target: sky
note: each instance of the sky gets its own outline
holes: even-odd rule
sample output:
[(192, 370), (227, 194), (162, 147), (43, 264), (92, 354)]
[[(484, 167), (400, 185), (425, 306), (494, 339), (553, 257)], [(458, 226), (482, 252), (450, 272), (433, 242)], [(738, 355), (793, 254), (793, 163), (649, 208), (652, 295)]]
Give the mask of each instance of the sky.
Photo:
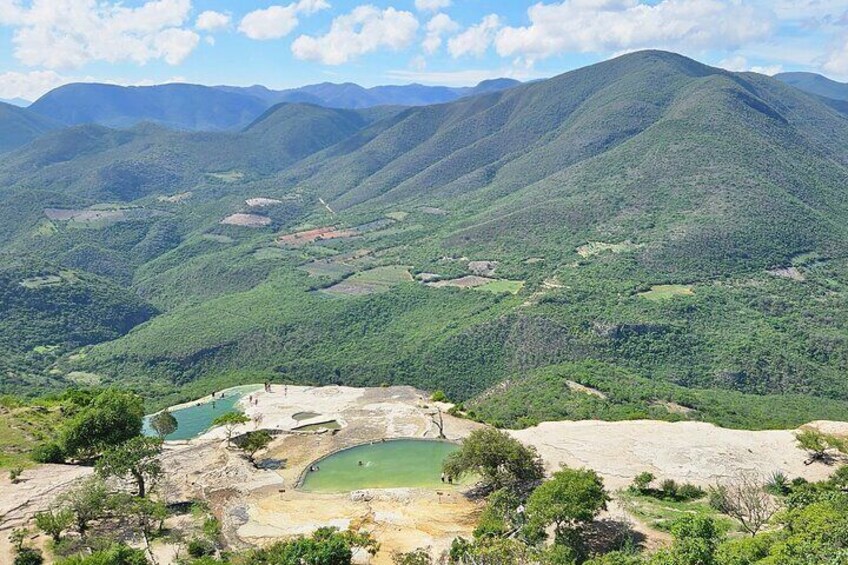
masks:
[(848, 81), (848, 0), (342, 0), (0, 0), (0, 99), (33, 99), (62, 84), (81, 81), (136, 85), (182, 82), (247, 86), (259, 83), (275, 90), (322, 82), (354, 82), (364, 85), (421, 83), (462, 86), (498, 76), (526, 80), (548, 77), (635, 50), (653, 48), (672, 50), (727, 70), (772, 73), (799, 70), (817, 72), (837, 80)]

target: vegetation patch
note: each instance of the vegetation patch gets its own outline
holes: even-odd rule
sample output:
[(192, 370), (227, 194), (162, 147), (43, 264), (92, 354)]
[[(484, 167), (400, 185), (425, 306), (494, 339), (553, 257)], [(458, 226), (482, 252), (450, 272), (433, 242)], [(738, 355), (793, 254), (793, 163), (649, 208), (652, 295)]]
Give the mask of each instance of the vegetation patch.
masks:
[(349, 296), (355, 296), (373, 294), (388, 291), (392, 286), (414, 280), (409, 271), (410, 267), (397, 265), (379, 267), (357, 273), (338, 283), (326, 289), (325, 292), (338, 295)]
[(63, 270), (54, 275), (47, 275), (32, 277), (22, 280), (20, 285), (28, 289), (38, 289), (48, 287), (58, 286), (67, 283), (72, 284), (78, 282), (79, 278), (73, 271)]
[(641, 246), (628, 241), (616, 244), (601, 242), (589, 242), (577, 248), (576, 251), (581, 257), (587, 258), (604, 252), (623, 253), (638, 250)]
[(227, 183), (233, 183), (238, 182), (244, 180), (245, 177), (245, 173), (235, 170), (230, 171), (211, 173), (206, 173), (208, 178)]
[(157, 201), (163, 203), (171, 203), (173, 204), (182, 202), (192, 197), (193, 193), (189, 191), (184, 192), (169, 196), (161, 196), (157, 197)]
[(232, 237), (226, 235), (220, 234), (216, 234), (208, 233), (202, 235), (202, 238), (209, 241), (213, 241), (219, 243), (223, 243), (227, 244), (232, 243), (235, 241)]
[(796, 281), (803, 281), (806, 279), (804, 275), (797, 267), (792, 266), (790, 267), (778, 267), (767, 271), (770, 275)]
[(680, 296), (690, 296), (695, 294), (691, 286), (683, 285), (653, 285), (649, 291), (639, 293), (638, 296), (651, 300), (658, 301), (671, 299)]
[(449, 287), (464, 288), (470, 288), (481, 287), (497, 281), (490, 278), (472, 275), (465, 276), (453, 279), (441, 280), (425, 283), (429, 286), (437, 288)]
[(489, 277), (493, 276), (498, 265), (498, 261), (480, 260), (476, 261), (470, 261), (468, 264), (468, 268), (471, 273), (475, 275)]
[(719, 526), (720, 531), (729, 532), (738, 530), (738, 526), (735, 521), (713, 509), (704, 497), (693, 500), (686, 500), (682, 501), (633, 493), (629, 491), (622, 491), (616, 494), (622, 507), (645, 524), (655, 529), (668, 532), (674, 522), (682, 518), (694, 516), (713, 519)]
[(262, 247), (253, 253), (254, 258), (261, 260), (275, 260), (284, 259), (286, 256), (286, 252), (278, 247)]
[(92, 209), (66, 209), (48, 208), (43, 211), (48, 219), (55, 221), (79, 222), (83, 223), (92, 222), (116, 222), (125, 219), (125, 210), (106, 209), (102, 210)]
[(503, 279), (497, 279), (499, 280), (494, 280), (483, 285), (474, 287), (475, 290), (497, 293), (503, 293), (516, 294), (521, 291), (525, 283), (524, 281), (519, 281)]
[(269, 226), (272, 222), (271, 218), (255, 214), (236, 213), (224, 218), (220, 224), (254, 228)]
[(280, 245), (296, 247), (322, 240), (336, 239), (352, 237), (359, 234), (356, 230), (346, 229), (340, 229), (333, 226), (328, 226), (300, 231), (278, 237), (276, 241)]
[(250, 207), (263, 207), (276, 205), (284, 203), (283, 201), (276, 199), (258, 197), (256, 198), (249, 198), (244, 202)]
[(403, 221), (409, 216), (409, 212), (403, 211), (395, 211), (386, 213), (386, 217), (398, 221)]

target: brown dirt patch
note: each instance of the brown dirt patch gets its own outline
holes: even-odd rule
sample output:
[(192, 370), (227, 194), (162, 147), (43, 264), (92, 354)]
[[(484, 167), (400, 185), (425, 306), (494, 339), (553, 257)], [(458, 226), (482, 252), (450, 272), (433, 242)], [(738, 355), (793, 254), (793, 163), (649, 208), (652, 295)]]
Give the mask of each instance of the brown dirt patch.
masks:
[(276, 239), (277, 243), (281, 245), (292, 246), (302, 246), (320, 240), (347, 238), (359, 235), (357, 231), (349, 229), (341, 229), (332, 227), (324, 227), (307, 230), (281, 236)]

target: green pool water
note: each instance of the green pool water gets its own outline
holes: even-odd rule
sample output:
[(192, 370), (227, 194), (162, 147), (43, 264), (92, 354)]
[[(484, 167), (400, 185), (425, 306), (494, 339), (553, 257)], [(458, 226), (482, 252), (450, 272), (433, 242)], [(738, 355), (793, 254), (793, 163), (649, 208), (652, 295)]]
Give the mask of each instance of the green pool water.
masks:
[(429, 487), (443, 486), (440, 479), (442, 462), (448, 455), (459, 447), (449, 442), (430, 440), (394, 440), (355, 447), (331, 455), (314, 463), (320, 470), (307, 472), (301, 486), (301, 490), (313, 492), (343, 492), (369, 488)]
[[(183, 440), (192, 439), (201, 435), (210, 428), (213, 420), (225, 413), (234, 410), (237, 403), (244, 396), (261, 389), (261, 385), (248, 385), (234, 388), (223, 390), (224, 398), (219, 398), (214, 401), (199, 403), (171, 411), (178, 423), (178, 430), (170, 435), (166, 436), (166, 440)], [(156, 435), (150, 426), (149, 421), (151, 416), (147, 416), (144, 421), (143, 434), (151, 436)]]

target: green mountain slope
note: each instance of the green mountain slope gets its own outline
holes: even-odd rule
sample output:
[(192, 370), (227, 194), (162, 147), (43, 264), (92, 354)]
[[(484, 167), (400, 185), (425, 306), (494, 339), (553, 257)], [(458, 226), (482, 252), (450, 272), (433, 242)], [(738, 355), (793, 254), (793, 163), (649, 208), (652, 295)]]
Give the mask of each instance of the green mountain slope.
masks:
[(10, 104), (0, 102), (0, 154), (4, 153), (25, 145), (40, 136), (52, 130), (59, 128), (60, 124), (39, 115), (27, 109)]
[(152, 122), (171, 128), (183, 130), (231, 130), (238, 129), (248, 124), (267, 108), (267, 103), (254, 97), (242, 94), (221, 91), (210, 87), (186, 84), (170, 84), (153, 86), (129, 87), (101, 84), (76, 83), (62, 86), (49, 92), (34, 102), (29, 108), (33, 112), (68, 125), (93, 124), (123, 128), (132, 126), (142, 122)]
[[(490, 419), (518, 425), (524, 417), (626, 417), (637, 414), (706, 419), (736, 426), (782, 426), (817, 418), (848, 417), (848, 191), (848, 119), (819, 99), (763, 75), (728, 73), (673, 54), (653, 51), (632, 54), (544, 81), (436, 106), (354, 112), (284, 104), (239, 133), (176, 133), (149, 126), (119, 132), (91, 126), (60, 132), (81, 140), (65, 144), (52, 134), (13, 154), (9, 164), (0, 166), (0, 211), (6, 251), (54, 257), (59, 264), (109, 277), (153, 305), (162, 313), (121, 338), (84, 348), (83, 356), (61, 357), (51, 368), (57, 381), (80, 372), (139, 387), (158, 401), (230, 383), (274, 379), (303, 383), (408, 384), (445, 391)], [(576, 383), (601, 389), (616, 407), (564, 393), (559, 368), (564, 368)], [(45, 218), (45, 209), (73, 207), (90, 215), (103, 210), (122, 214), (107, 220)], [(549, 385), (563, 393), (549, 403), (515, 407)], [(640, 394), (624, 394), (617, 382), (635, 382)], [(248, 215), (254, 226), (224, 221), (235, 214)], [(580, 367), (595, 366), (584, 383)], [(510, 394), (492, 394), (505, 381)], [(763, 419), (777, 409), (785, 417)]]
[[(764, 76), (732, 74), (668, 53), (642, 52), (509, 91), (442, 106), (409, 110), (311, 158), (281, 178), (286, 182), (298, 182), (340, 209), (430, 202), (467, 215), (466, 225), (450, 241), (451, 247), (481, 249), (516, 247), (526, 254), (548, 255), (614, 229), (618, 238), (641, 238), (647, 242), (640, 259), (647, 265), (692, 275), (704, 268), (714, 274), (731, 265), (743, 269), (750, 260), (760, 267), (787, 261), (791, 256), (817, 248), (831, 254), (846, 245), (844, 184), (848, 179), (846, 155), (838, 149), (848, 143), (848, 121), (825, 105)], [(692, 264), (681, 264), (680, 259), (698, 259)]]
[(788, 72), (775, 75), (774, 78), (801, 90), (813, 94), (836, 100), (848, 101), (848, 84), (837, 82), (815, 73), (799, 72)]

